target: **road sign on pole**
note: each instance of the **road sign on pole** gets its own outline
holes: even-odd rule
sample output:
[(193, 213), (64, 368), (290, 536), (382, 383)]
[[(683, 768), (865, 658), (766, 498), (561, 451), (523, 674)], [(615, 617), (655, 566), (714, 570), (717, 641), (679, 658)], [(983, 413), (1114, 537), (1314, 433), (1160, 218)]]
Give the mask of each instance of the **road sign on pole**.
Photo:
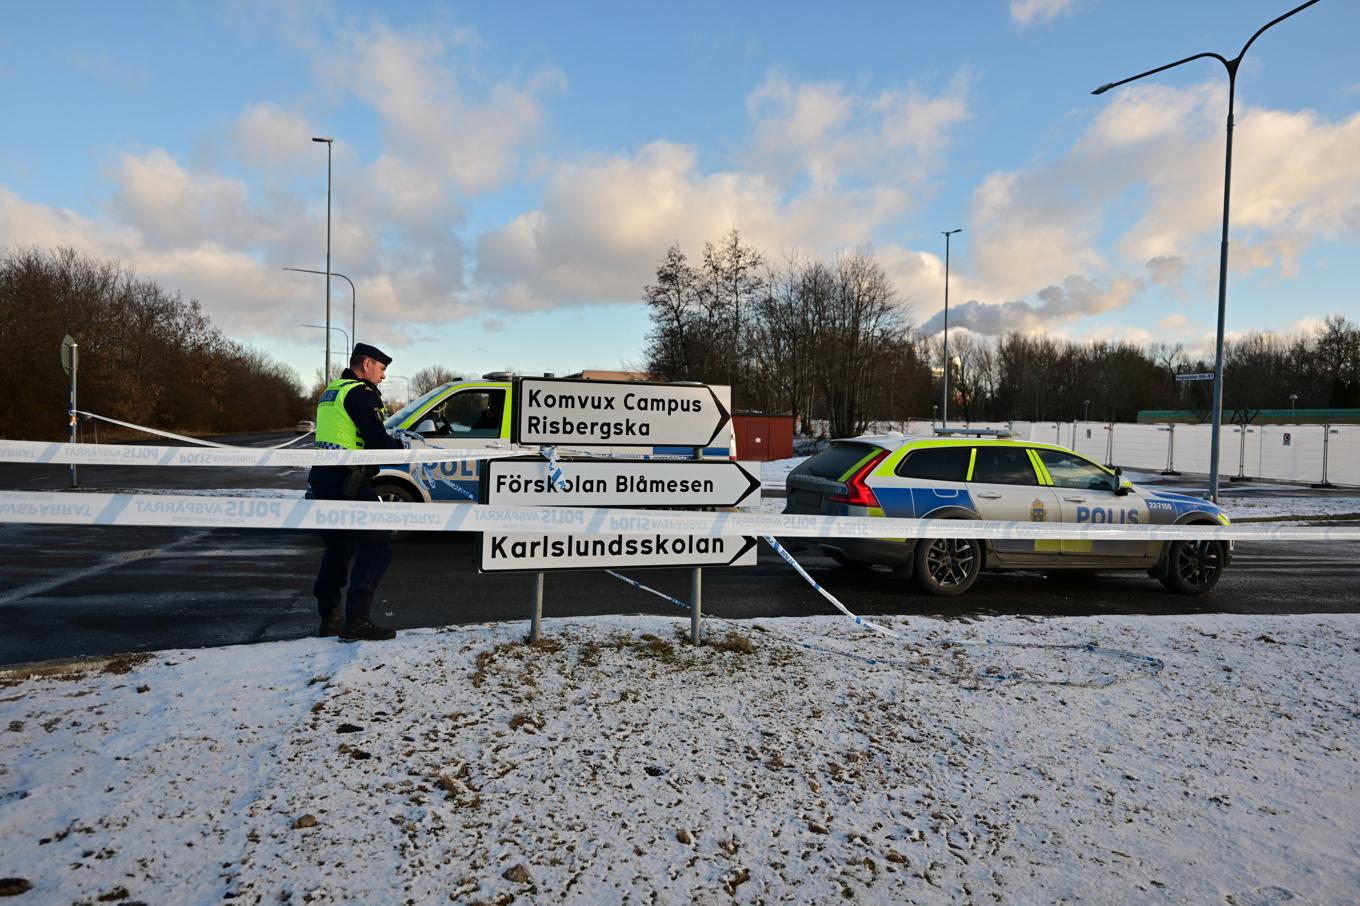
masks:
[(731, 417), (712, 388), (702, 384), (667, 384), (543, 378), (518, 378), (513, 401), (512, 442), (522, 444), (579, 444), (625, 446), (671, 446), (704, 447), (712, 444)]
[(481, 568), (484, 572), (582, 569), (653, 568), (700, 566), (743, 566), (756, 564), (757, 538), (749, 536), (631, 535), (571, 534), (515, 534), (484, 532), (482, 536)]
[(525, 506), (638, 507), (726, 507), (759, 502), (759, 464), (720, 460), (693, 461), (673, 460), (642, 461), (630, 460), (558, 460), (564, 484), (560, 490), (548, 479), (546, 460), (539, 457), (524, 460), (514, 459), (485, 460), (485, 504)]
[[(72, 444), (77, 442), (77, 390), (78, 368), (78, 345), (75, 339), (68, 334), (63, 337), (61, 348), (61, 359), (64, 370), (70, 378), (68, 405), (69, 437)], [(70, 467), (70, 487), (75, 488), (78, 482), (77, 466), (73, 463)]]
[(1175, 379), (1182, 382), (1197, 381), (1212, 381), (1216, 377), (1214, 372), (1206, 373), (1181, 373), (1175, 375)]

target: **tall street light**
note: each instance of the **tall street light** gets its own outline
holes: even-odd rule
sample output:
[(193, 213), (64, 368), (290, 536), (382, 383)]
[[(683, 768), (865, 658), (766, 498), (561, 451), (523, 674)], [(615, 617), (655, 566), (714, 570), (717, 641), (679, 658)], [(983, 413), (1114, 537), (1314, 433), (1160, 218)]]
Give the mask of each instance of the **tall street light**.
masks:
[[(347, 276), (341, 273), (331, 271), (331, 276), (339, 277), (346, 280), (349, 284), (351, 289), (352, 305), (352, 312), (350, 336), (357, 342), (356, 311), (357, 307), (355, 288), (352, 280)], [(320, 275), (326, 274), (326, 271), (293, 267), (283, 267), (282, 269), (286, 271), (302, 272)]]
[(331, 216), (332, 179), (332, 155), (333, 137), (313, 137), (311, 141), (326, 144), (328, 165), (327, 172), (327, 222), (326, 245), (326, 284), (325, 288), (326, 300), (326, 349), (325, 368), (323, 369), (324, 383), (328, 384), (330, 380), (330, 298)]
[[(349, 343), (349, 336), (342, 327), (334, 326), (328, 329), (331, 331), (339, 331), (346, 339), (346, 347), (352, 350), (352, 347)], [(324, 325), (316, 324), (301, 324), (300, 326), (319, 329), (327, 329)], [(344, 354), (348, 356), (349, 352)]]
[(944, 369), (942, 411), (941, 427), (947, 429), (950, 361), (948, 351), (948, 307), (950, 256), (950, 236), (963, 231), (959, 228), (949, 231), (941, 231), (946, 240), (946, 260), (944, 306), (944, 325), (943, 358)]
[(1218, 294), (1218, 304), (1212, 416), (1212, 427), (1209, 498), (1216, 502), (1218, 498), (1219, 474), (1220, 436), (1222, 417), (1224, 338), (1228, 249), (1229, 214), (1234, 116), (1235, 79), (1241, 60), (1251, 45), (1264, 31), (1319, 1), (1310, 0), (1260, 27), (1246, 43), (1236, 57), (1230, 60), (1214, 52), (1200, 53), (1118, 81), (1105, 84), (1091, 92), (1097, 96), (1111, 89), (1197, 59), (1206, 58), (1216, 59), (1225, 66), (1229, 79), (1229, 100), (1226, 127), (1226, 145), (1224, 191)]

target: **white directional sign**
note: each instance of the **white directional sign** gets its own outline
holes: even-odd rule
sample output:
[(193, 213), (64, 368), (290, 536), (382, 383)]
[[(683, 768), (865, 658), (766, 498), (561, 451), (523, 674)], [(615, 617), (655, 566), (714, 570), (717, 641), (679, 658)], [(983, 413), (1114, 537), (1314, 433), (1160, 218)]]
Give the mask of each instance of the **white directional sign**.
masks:
[(757, 538), (748, 536), (636, 535), (560, 534), (510, 534), (486, 532), (482, 535), (481, 570), (486, 571), (541, 571), (545, 570), (755, 565)]
[(488, 460), (483, 486), (486, 491), (485, 503), (496, 505), (529, 506), (640, 507), (723, 507), (757, 503), (760, 498), (759, 464), (725, 460), (687, 461), (559, 460), (564, 486), (557, 489), (547, 477), (547, 461), (538, 458), (531, 460)]
[(712, 388), (701, 384), (667, 384), (538, 378), (524, 378), (517, 380), (513, 403), (512, 442), (523, 444), (581, 444), (627, 446), (709, 446), (731, 418)]
[(1208, 373), (1182, 373), (1174, 375), (1177, 381), (1213, 381), (1216, 373), (1210, 372)]

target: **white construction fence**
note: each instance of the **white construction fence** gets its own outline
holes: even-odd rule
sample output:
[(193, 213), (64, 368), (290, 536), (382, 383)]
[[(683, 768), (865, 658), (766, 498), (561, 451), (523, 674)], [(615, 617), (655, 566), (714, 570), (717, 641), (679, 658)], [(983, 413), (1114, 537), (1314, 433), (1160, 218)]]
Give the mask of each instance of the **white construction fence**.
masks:
[[(1360, 425), (1246, 425), (1244, 437), (1242, 425), (1226, 424), (1221, 427), (1220, 454), (1220, 476), (1224, 481), (1237, 476), (1315, 484), (1360, 485)], [(1160, 425), (1082, 421), (1064, 422), (951, 422), (949, 427), (1008, 431), (1017, 439), (1047, 442), (1069, 447), (1101, 463), (1140, 471), (1209, 474), (1212, 425)], [(931, 435), (934, 425), (930, 420), (910, 420), (906, 422), (875, 423), (870, 432), (900, 431), (914, 436)]]

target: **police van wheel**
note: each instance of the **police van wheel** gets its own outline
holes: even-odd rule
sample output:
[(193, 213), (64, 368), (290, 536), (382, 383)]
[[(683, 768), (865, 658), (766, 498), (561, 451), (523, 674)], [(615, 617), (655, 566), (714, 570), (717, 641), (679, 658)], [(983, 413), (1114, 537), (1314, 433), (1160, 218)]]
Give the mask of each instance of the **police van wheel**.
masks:
[(919, 587), (928, 594), (939, 596), (953, 596), (963, 594), (974, 584), (980, 572), (982, 564), (982, 547), (978, 541), (970, 539), (926, 539), (918, 543), (914, 556), (914, 574)]
[(1158, 578), (1167, 589), (1180, 594), (1193, 595), (1204, 594), (1214, 588), (1222, 574), (1226, 560), (1226, 553), (1223, 543), (1218, 541), (1176, 541), (1169, 544), (1166, 555), (1166, 575)]
[[(380, 500), (384, 502), (413, 503), (420, 502), (412, 490), (398, 483), (389, 481), (377, 483), (374, 487), (375, 492)], [(411, 531), (393, 531), (391, 535), (391, 541), (401, 541), (411, 537)]]

